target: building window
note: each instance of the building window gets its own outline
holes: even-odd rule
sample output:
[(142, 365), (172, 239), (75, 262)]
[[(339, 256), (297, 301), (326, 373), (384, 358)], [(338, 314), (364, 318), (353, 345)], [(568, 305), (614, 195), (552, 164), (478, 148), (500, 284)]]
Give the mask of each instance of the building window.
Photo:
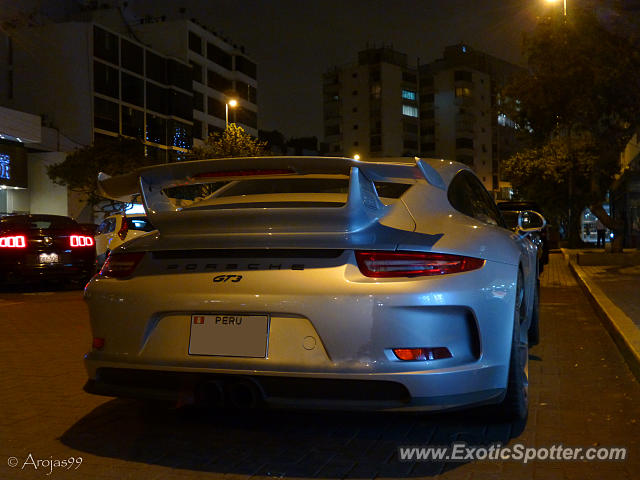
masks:
[[(208, 96), (207, 103), (208, 111), (207, 113), (212, 116), (223, 119), (225, 118), (226, 109), (225, 108), (225, 103), (217, 99)], [(230, 111), (230, 118), (232, 114)]]
[(119, 133), (119, 108), (118, 104), (96, 97), (94, 97), (94, 128), (102, 129), (113, 132)]
[(407, 72), (406, 71), (402, 73), (402, 81), (405, 82), (410, 83), (414, 83), (414, 85), (417, 81), (417, 77), (415, 73)]
[(203, 137), (202, 128), (203, 126), (201, 121), (197, 120), (194, 119), (193, 124), (193, 128), (192, 130), (194, 139), (195, 138), (202, 139)]
[(207, 58), (217, 64), (227, 69), (228, 70), (232, 70), (232, 56), (216, 46), (210, 43), (207, 43)]
[(461, 81), (472, 82), (472, 72), (468, 71), (463, 71), (459, 70), (454, 72), (454, 81)]
[(472, 95), (471, 89), (467, 87), (456, 87), (455, 90), (455, 96), (458, 97), (471, 97)]
[(166, 63), (165, 59), (147, 50), (146, 53), (146, 76), (149, 78), (158, 82), (166, 84), (167, 82), (166, 69), (167, 71)]
[(358, 109), (357, 107), (353, 107), (352, 110), (353, 113), (355, 113), (359, 110)]
[(461, 149), (473, 149), (474, 147), (474, 142), (472, 138), (457, 138), (456, 141), (456, 148)]
[(122, 134), (125, 135), (142, 139), (144, 136), (144, 113), (141, 111), (130, 107), (122, 106)]
[(159, 113), (166, 114), (168, 105), (167, 89), (156, 85), (149, 82), (146, 82), (146, 94), (147, 108), (154, 111)]
[(192, 126), (185, 123), (174, 120), (169, 120), (167, 124), (169, 139), (169, 145), (181, 148), (190, 149), (192, 148)]
[(115, 98), (119, 98), (119, 81), (118, 70), (112, 67), (97, 61), (94, 61), (94, 90), (99, 93)]
[(418, 133), (418, 127), (417, 123), (413, 122), (412, 122), (407, 121), (403, 122), (403, 131), (407, 133), (411, 133), (416, 134)]
[(191, 67), (170, 58), (168, 61), (167, 77), (168, 76), (168, 84), (181, 88), (182, 90), (189, 91), (192, 89), (192, 82), (193, 76)]
[(190, 31), (188, 41), (189, 45), (189, 49), (194, 52), (201, 55), (202, 53), (202, 41), (200, 37), (193, 32)]
[(402, 98), (408, 100), (415, 101), (416, 99), (416, 92), (414, 91), (402, 89)]
[(121, 97), (123, 101), (129, 103), (142, 107), (144, 107), (144, 83), (142, 79), (126, 73), (122, 71), (121, 76), (121, 82), (122, 86), (121, 93)]
[(353, 126), (353, 130), (358, 130), (358, 125), (356, 124), (354, 125)]
[(257, 68), (255, 63), (243, 56), (237, 55), (235, 58), (235, 67), (236, 71), (243, 73), (253, 79), (257, 79)]
[(402, 108), (402, 113), (403, 115), (417, 118), (418, 116), (418, 111), (417, 107), (408, 105), (403, 105)]
[(109, 62), (118, 66), (119, 62), (118, 39), (116, 35), (110, 33), (94, 25), (94, 40), (93, 44), (94, 56)]
[(463, 163), (470, 166), (473, 166), (474, 160), (474, 159), (472, 155), (456, 155), (456, 161)]
[(199, 111), (204, 112), (204, 97), (202, 93), (194, 90), (193, 95), (193, 109)]
[(381, 97), (381, 85), (378, 83), (376, 83), (371, 85), (370, 90), (370, 97), (373, 99), (380, 99)]
[(211, 70), (208, 70), (207, 75), (207, 84), (209, 87), (219, 91), (224, 92), (232, 89), (232, 81), (229, 79)]
[(353, 146), (359, 146), (359, 142), (358, 141), (354, 141), (353, 144)]
[(166, 145), (167, 141), (166, 140), (167, 137), (166, 132), (166, 120), (160, 117), (151, 114), (147, 114), (147, 126), (146, 139), (147, 141), (159, 144)]
[(356, 96), (358, 93), (358, 91), (357, 90), (353, 90), (352, 95)]
[(434, 154), (435, 150), (435, 143), (431, 142), (427, 143), (422, 143), (421, 145), (421, 149), (423, 154)]
[(405, 139), (403, 141), (403, 148), (410, 149), (417, 149), (417, 140)]
[(199, 83), (203, 83), (203, 69), (201, 65), (195, 62), (191, 61), (190, 62), (192, 69), (192, 80)]
[(143, 48), (124, 39), (121, 39), (121, 63), (122, 67), (133, 72), (143, 75), (144, 60), (143, 56), (144, 56)]
[(190, 121), (193, 117), (193, 99), (191, 95), (187, 95), (172, 89), (171, 88), (168, 92), (169, 109), (168, 111), (169, 115), (176, 116)]

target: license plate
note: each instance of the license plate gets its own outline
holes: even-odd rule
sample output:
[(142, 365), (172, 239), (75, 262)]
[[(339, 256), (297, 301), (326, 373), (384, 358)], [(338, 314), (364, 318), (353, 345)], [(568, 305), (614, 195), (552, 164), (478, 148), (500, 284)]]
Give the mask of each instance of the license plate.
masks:
[(42, 264), (52, 264), (57, 263), (59, 262), (59, 258), (57, 253), (41, 253), (39, 256), (39, 262)]
[(189, 354), (194, 355), (203, 355), (266, 358), (267, 353), (269, 322), (269, 315), (217, 314), (210, 314), (206, 315), (191, 315)]

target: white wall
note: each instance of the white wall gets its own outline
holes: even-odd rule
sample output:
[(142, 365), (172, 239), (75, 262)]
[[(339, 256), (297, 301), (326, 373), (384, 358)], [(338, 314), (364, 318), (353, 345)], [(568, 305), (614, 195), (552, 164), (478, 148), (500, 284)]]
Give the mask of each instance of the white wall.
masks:
[(29, 192), (28, 201), (28, 209), (31, 213), (38, 214), (45, 214), (68, 215), (68, 211), (67, 188), (53, 183), (46, 174), (46, 166), (61, 162), (65, 159), (66, 154), (61, 152), (49, 152), (47, 153), (33, 153), (28, 156)]

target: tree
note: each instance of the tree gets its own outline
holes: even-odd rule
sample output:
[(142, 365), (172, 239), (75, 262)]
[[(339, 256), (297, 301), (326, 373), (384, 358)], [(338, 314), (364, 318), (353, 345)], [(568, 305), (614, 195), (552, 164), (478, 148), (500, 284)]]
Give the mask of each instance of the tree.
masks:
[(218, 158), (245, 157), (266, 156), (271, 154), (267, 147), (267, 142), (261, 142), (250, 135), (241, 127), (233, 123), (228, 125), (224, 131), (211, 134), (207, 138), (203, 147), (195, 147), (193, 150), (192, 158), (197, 159)]
[[(93, 208), (107, 199), (99, 195), (97, 188), (97, 180), (99, 172), (116, 175), (130, 172), (138, 168), (155, 163), (144, 154), (144, 146), (141, 141), (122, 137), (112, 140), (102, 139), (98, 140), (92, 145), (78, 149), (71, 153), (60, 163), (47, 167), (47, 174), (55, 184), (66, 186), (70, 190), (82, 194)], [(116, 202), (109, 202), (112, 206)]]
[[(566, 210), (576, 216), (587, 206), (610, 228), (622, 235), (621, 229), (606, 213), (602, 204), (615, 175), (620, 169), (620, 155), (635, 131), (640, 114), (640, 91), (637, 80), (640, 76), (640, 53), (629, 36), (603, 25), (593, 10), (586, 10), (575, 4), (569, 17), (551, 17), (540, 21), (531, 35), (525, 38), (525, 55), (528, 61), (528, 71), (513, 81), (504, 91), (504, 98), (518, 100), (507, 102), (506, 111), (524, 131), (530, 132), (531, 145), (534, 149), (513, 157), (505, 170), (510, 173), (515, 187), (531, 192), (532, 198), (543, 204), (543, 193), (563, 188), (567, 190)], [(562, 151), (567, 167), (553, 170), (554, 163), (542, 160), (536, 161), (535, 153), (550, 155)], [(572, 218), (569, 233), (570, 245), (575, 246), (578, 240), (577, 222)], [(538, 178), (517, 173), (541, 168)], [(576, 169), (580, 167), (589, 172), (589, 177)], [(532, 165), (515, 166), (518, 161)], [(562, 170), (564, 177), (556, 175)]]

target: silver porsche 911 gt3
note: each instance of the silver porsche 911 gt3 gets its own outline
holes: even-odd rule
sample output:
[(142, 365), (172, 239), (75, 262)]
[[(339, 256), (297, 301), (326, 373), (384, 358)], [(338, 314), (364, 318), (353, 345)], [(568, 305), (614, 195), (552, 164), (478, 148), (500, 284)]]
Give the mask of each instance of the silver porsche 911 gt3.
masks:
[(456, 162), (425, 159), (387, 159), (378, 163), (326, 157), (262, 157), (182, 162), (145, 168), (128, 175), (100, 179), (101, 192), (114, 199), (139, 191), (151, 222), (157, 230), (116, 248), (85, 290), (94, 342), (85, 360), (89, 378), (85, 389), (94, 394), (164, 399), (240, 407), (273, 406), (391, 410), (438, 410), (496, 403), (507, 418), (525, 418), (527, 412), (528, 332), (537, 331), (538, 293), (536, 251), (523, 227), (518, 233), (507, 230), (492, 199), (469, 168)]

